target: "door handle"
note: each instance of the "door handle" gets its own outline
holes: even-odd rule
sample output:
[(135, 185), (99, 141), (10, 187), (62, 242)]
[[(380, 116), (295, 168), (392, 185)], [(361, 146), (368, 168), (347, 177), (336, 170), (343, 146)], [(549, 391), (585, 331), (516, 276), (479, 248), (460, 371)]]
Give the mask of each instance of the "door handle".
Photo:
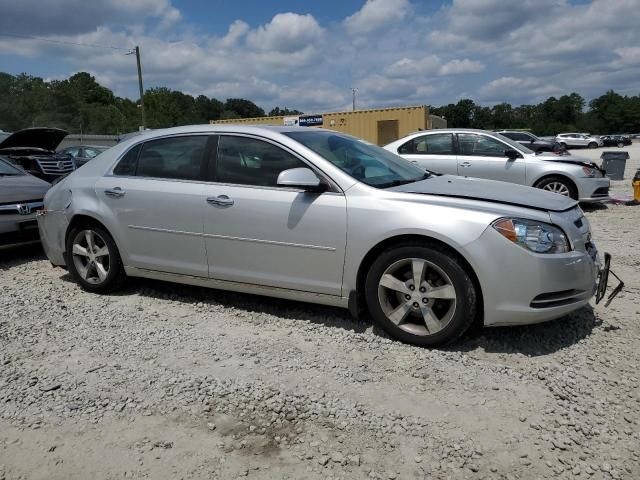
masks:
[(234, 200), (230, 198), (226, 195), (218, 195), (220, 196), (212, 197), (208, 197), (206, 200), (209, 205), (227, 207), (234, 205)]
[(462, 167), (470, 167), (471, 165), (471, 163), (469, 162), (463, 162), (459, 165)]
[(125, 195), (125, 191), (119, 187), (115, 187), (113, 188), (104, 190), (105, 195), (112, 198), (120, 198), (124, 196)]

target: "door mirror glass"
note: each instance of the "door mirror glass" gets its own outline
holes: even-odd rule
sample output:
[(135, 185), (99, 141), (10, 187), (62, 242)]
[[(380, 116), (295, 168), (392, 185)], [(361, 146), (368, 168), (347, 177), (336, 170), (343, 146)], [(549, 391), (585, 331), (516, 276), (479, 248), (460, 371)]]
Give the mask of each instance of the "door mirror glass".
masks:
[(512, 149), (507, 149), (506, 151), (505, 149), (504, 155), (510, 160), (514, 160), (521, 157), (520, 156), (520, 155), (516, 150)]
[(292, 168), (294, 169), (283, 170), (278, 176), (276, 185), (285, 187), (300, 188), (311, 191), (319, 191), (325, 189), (325, 185), (323, 185), (319, 177), (309, 168)]

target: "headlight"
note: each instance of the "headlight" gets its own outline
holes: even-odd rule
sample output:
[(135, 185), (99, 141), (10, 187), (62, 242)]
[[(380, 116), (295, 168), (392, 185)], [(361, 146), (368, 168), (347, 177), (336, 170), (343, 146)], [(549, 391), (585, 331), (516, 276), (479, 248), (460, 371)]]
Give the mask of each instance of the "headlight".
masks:
[(560, 229), (552, 225), (536, 221), (516, 218), (503, 218), (493, 222), (492, 227), (507, 239), (535, 253), (564, 253), (569, 251), (570, 249), (566, 236)]
[(584, 166), (583, 165), (582, 170), (587, 177), (594, 177), (596, 174), (596, 169)]

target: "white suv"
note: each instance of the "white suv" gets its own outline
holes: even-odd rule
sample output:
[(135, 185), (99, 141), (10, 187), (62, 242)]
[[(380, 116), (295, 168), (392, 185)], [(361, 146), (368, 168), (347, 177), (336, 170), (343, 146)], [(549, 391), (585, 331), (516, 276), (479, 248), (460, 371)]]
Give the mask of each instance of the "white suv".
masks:
[(555, 141), (559, 143), (566, 148), (584, 147), (591, 148), (595, 148), (603, 146), (604, 142), (598, 137), (593, 136), (587, 133), (561, 133), (556, 136)]

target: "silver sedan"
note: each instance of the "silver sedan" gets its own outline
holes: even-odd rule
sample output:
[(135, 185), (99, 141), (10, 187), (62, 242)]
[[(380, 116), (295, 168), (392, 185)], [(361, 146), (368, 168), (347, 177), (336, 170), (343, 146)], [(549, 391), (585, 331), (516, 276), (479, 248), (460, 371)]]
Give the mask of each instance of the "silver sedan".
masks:
[(570, 197), (581, 202), (600, 202), (609, 198), (610, 180), (598, 166), (589, 160), (573, 156), (550, 153), (542, 153), (538, 154), (517, 142), (494, 132), (468, 129), (440, 129), (413, 133), (384, 147), (386, 149), (416, 163), (423, 168), (439, 173), (497, 180), (531, 186)]
[(476, 320), (489, 326), (534, 323), (561, 317), (586, 305), (594, 293), (601, 265), (586, 219), (574, 200), (547, 192), (500, 182), (432, 175), (401, 158), (367, 142), (332, 131), (299, 127), (208, 126), (204, 125), (149, 132), (113, 147), (54, 186), (48, 193), (38, 222), (45, 250), (53, 265), (65, 266), (85, 290), (104, 293), (118, 287), (126, 277), (143, 277), (349, 308), (354, 315), (368, 314), (389, 334), (405, 342), (428, 346), (454, 341)]

